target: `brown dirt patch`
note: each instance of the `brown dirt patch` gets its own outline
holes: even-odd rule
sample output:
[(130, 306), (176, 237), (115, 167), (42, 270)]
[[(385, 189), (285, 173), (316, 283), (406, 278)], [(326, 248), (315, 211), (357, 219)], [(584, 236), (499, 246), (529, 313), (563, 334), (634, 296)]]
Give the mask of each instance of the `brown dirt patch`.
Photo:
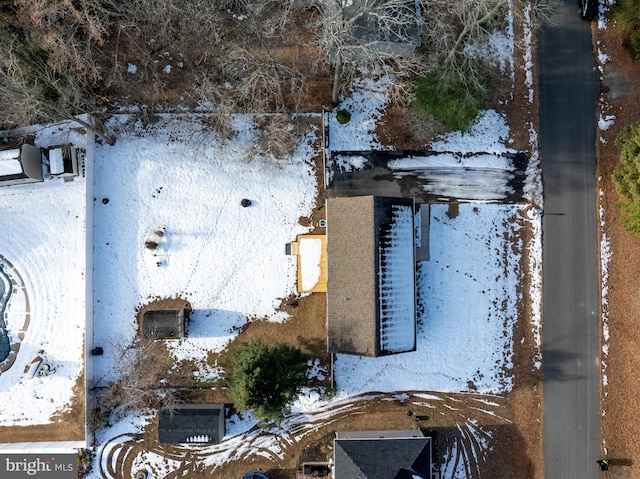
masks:
[(637, 351), (637, 345), (640, 340), (640, 324), (638, 320), (640, 313), (640, 287), (637, 280), (637, 273), (640, 269), (640, 240), (623, 229), (620, 224), (621, 212), (615, 205), (621, 200), (616, 191), (611, 177), (619, 162), (618, 151), (614, 144), (615, 138), (623, 127), (640, 119), (640, 62), (632, 60), (621, 44), (625, 34), (611, 22), (605, 31), (594, 28), (595, 49), (600, 41), (612, 63), (624, 72), (633, 85), (633, 92), (630, 97), (612, 104), (603, 113), (617, 116), (614, 125), (606, 131), (599, 131), (599, 136), (607, 142), (597, 141), (598, 169), (598, 187), (601, 192), (600, 199), (603, 208), (604, 232), (610, 244), (611, 255), (608, 267), (608, 286), (607, 303), (603, 310), (611, 337), (607, 342), (608, 354), (602, 358), (606, 363), (607, 385), (602, 388), (602, 409), (601, 429), (604, 455), (612, 459), (612, 466), (605, 476), (619, 478), (640, 478), (640, 464), (636, 459), (640, 454), (640, 424), (633, 420), (640, 406), (640, 379), (637, 372), (640, 368), (640, 356)]

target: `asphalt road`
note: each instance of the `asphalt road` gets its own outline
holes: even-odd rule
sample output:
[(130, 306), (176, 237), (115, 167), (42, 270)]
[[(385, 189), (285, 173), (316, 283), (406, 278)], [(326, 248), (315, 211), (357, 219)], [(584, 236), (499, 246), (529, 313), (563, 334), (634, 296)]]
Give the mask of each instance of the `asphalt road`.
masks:
[(600, 459), (599, 400), (599, 308), (600, 300), (597, 231), (597, 210), (595, 182), (596, 103), (598, 88), (598, 78), (591, 40), (590, 23), (581, 20), (577, 13), (576, 0), (564, 0), (558, 23), (539, 32), (538, 41), (538, 62), (540, 113), (540, 145), (545, 197), (543, 227), (544, 293), (543, 360), (544, 368), (544, 445), (546, 478), (588, 479), (602, 476), (595, 460)]

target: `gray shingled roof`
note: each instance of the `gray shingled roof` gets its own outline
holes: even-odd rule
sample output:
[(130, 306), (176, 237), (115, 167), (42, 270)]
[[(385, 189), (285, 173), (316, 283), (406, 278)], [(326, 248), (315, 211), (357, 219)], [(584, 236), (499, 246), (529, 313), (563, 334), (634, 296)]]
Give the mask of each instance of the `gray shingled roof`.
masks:
[[(381, 243), (393, 219), (393, 208), (398, 205), (414, 207), (414, 199), (393, 198), (370, 196), (329, 198), (326, 203), (327, 217), (327, 319), (328, 351), (338, 353), (355, 354), (365, 356), (378, 356), (391, 353), (381, 348), (380, 331), (380, 290), (379, 286), (380, 260), (380, 248), (384, 247)], [(415, 307), (413, 307), (413, 322), (409, 326), (415, 336)], [(414, 273), (410, 271), (411, 281), (414, 282)], [(413, 242), (413, 231), (411, 231), (409, 241)], [(415, 344), (406, 350), (415, 350)]]
[[(409, 0), (392, 4), (383, 0), (353, 0), (349, 2), (344, 2), (341, 15), (352, 24), (352, 35), (357, 41), (349, 48), (343, 48), (343, 58), (348, 61), (372, 54), (365, 49), (361, 49), (360, 45), (366, 46), (372, 51), (376, 51), (382, 56), (405, 56), (410, 54), (421, 44), (419, 18), (420, 14), (415, 0)], [(381, 19), (386, 17), (396, 19), (390, 29), (382, 28), (384, 23)], [(338, 2), (325, 1), (325, 8), (336, 8)], [(333, 55), (330, 61), (335, 62)]]
[(419, 478), (430, 479), (432, 466), (431, 449), (431, 438), (427, 437), (414, 438), (358, 439), (336, 439), (334, 445), (334, 479), (390, 479)]
[(177, 407), (172, 411), (163, 409), (160, 414), (158, 432), (159, 442), (165, 444), (178, 444), (182, 443), (199, 444), (218, 444), (225, 435), (225, 412), (223, 404), (190, 404)]

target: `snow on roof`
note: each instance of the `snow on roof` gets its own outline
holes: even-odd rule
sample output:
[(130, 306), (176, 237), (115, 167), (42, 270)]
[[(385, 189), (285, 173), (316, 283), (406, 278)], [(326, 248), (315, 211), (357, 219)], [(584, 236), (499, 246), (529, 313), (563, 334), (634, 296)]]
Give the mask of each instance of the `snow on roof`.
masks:
[(62, 148), (49, 149), (49, 153), (50, 171), (52, 175), (60, 174), (64, 172), (64, 164)]
[(14, 148), (15, 149), (1, 150), (0, 151), (0, 162), (2, 161), (11, 160), (15, 160), (19, 159), (21, 151), (20, 149)]
[(415, 306), (413, 257), (414, 240), (413, 221), (413, 200), (408, 199), (372, 196), (328, 198), (327, 203), (327, 315), (328, 347), (331, 352), (372, 356), (410, 350), (414, 348), (415, 318), (411, 305)]
[(323, 241), (319, 238), (307, 238), (301, 237), (299, 241), (299, 254), (301, 258), (300, 265), (301, 265), (302, 291), (308, 291), (315, 287), (319, 280), (322, 272), (321, 264)]
[(4, 176), (17, 175), (23, 173), (22, 165), (19, 159), (0, 159), (0, 176)]
[(508, 169), (512, 168), (512, 160), (506, 157), (494, 154), (482, 154), (469, 156), (458, 153), (445, 152), (429, 156), (420, 156), (410, 157), (389, 161), (387, 165), (390, 169), (407, 170), (425, 168), (448, 167), (457, 167), (462, 168), (466, 167)]
[(20, 159), (21, 149), (9, 149), (7, 150), (0, 150), (0, 176), (18, 175), (23, 173), (23, 168)]
[(413, 207), (405, 205), (393, 205), (391, 221), (389, 225), (389, 230), (381, 240), (378, 252), (380, 268), (378, 272), (378, 281), (380, 312), (380, 350), (391, 353), (409, 351), (415, 348), (415, 310), (416, 306), (415, 287), (415, 272)]

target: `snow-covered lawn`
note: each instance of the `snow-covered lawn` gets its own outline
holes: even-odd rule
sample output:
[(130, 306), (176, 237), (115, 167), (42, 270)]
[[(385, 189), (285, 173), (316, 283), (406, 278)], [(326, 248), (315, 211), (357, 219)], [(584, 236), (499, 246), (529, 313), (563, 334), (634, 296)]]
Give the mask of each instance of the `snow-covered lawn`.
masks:
[[(419, 316), (417, 351), (378, 358), (339, 355), (334, 366), (340, 397), (375, 391), (409, 391), (420, 390), (458, 392), (471, 391), (498, 393), (510, 390), (513, 378), (507, 373), (511, 365), (512, 343), (511, 330), (517, 318), (517, 304), (521, 294), (518, 290), (518, 281), (522, 273), (519, 261), (524, 246), (517, 234), (524, 225), (522, 215), (527, 205), (461, 204), (457, 215), (449, 219), (446, 205), (432, 205), (431, 210), (430, 237), (430, 260), (418, 263), (417, 288), (422, 312)], [(525, 245), (535, 248), (540, 245)]]
[[(115, 146), (97, 145), (95, 153), (94, 222), (94, 344), (104, 346), (105, 356), (91, 357), (99, 384), (115, 379), (116, 343), (128, 344), (136, 338), (136, 308), (157, 297), (181, 297), (189, 301), (194, 309), (187, 339), (169, 343), (175, 357), (203, 364), (197, 378), (213, 378), (224, 372), (203, 366), (209, 352), (223, 349), (248, 319), (259, 317), (282, 322), (287, 316), (278, 310), (281, 300), (295, 291), (295, 257), (285, 255), (285, 244), (308, 230), (297, 221), (311, 212), (318, 192), (313, 167), (312, 131), (291, 158), (278, 160), (255, 153), (256, 136), (250, 117), (237, 117), (238, 135), (228, 142), (219, 142), (194, 118), (172, 116), (146, 128), (121, 115), (110, 126), (121, 131)], [(526, 227), (538, 232), (540, 219), (532, 206), (470, 203), (451, 211), (447, 205), (431, 205), (430, 260), (418, 264), (417, 285), (420, 305), (417, 351), (383, 358), (362, 358), (339, 354), (335, 363), (336, 397), (327, 400), (317, 389), (304, 390), (279, 434), (287, 434), (287, 424), (297, 428), (320, 410), (328, 417), (370, 392), (430, 391), (502, 393), (511, 389), (512, 327), (517, 317), (523, 251), (538, 258), (541, 245), (538, 234), (526, 245), (518, 234)], [(33, 318), (21, 346), (16, 366), (0, 377), (0, 399), (6, 396), (6, 404), (21, 404), (11, 409), (2, 408), (0, 420), (7, 424), (45, 422), (68, 401), (71, 386), (81, 372), (84, 316), (84, 183), (80, 177), (72, 183), (51, 180), (39, 185), (0, 189), (1, 218), (13, 227), (11, 237), (0, 237), (0, 251), (20, 272), (29, 291)], [(243, 446), (247, 438), (272, 452), (279, 447), (277, 435), (258, 437), (249, 432), (257, 422), (249, 415), (231, 420), (224, 443), (210, 450), (203, 461), (212, 466), (247, 452)], [(153, 417), (127, 418), (97, 436), (104, 458)], [(503, 122), (488, 112), (477, 127), (478, 148), (489, 149), (493, 138), (507, 139)], [(58, 371), (53, 375), (29, 380), (19, 373), (44, 348), (48, 362)], [(154, 451), (137, 458), (159, 473), (179, 467)], [(473, 133), (464, 137), (450, 136), (446, 148), (459, 141), (459, 150), (473, 150)], [(158, 244), (154, 249), (145, 246), (149, 240)], [(240, 204), (245, 198), (252, 202), (247, 208)], [(41, 312), (49, 320), (38, 322)]]
[[(53, 416), (67, 410), (73, 397), (73, 389), (83, 370), (85, 322), (86, 181), (81, 174), (71, 183), (45, 175), (45, 182), (0, 188), (0, 267), (13, 283), (5, 314), (5, 320), (10, 342), (17, 350), (17, 355), (12, 353), (5, 362), (5, 371), (0, 374), (0, 427), (16, 425), (22, 426), (52, 423)], [(85, 136), (70, 130), (68, 124), (60, 127), (42, 128), (36, 131), (36, 146), (48, 146), (70, 142), (79, 147), (85, 148)], [(46, 375), (35, 374), (35, 358), (40, 358), (54, 373)], [(16, 361), (6, 370), (12, 358)]]
[[(189, 301), (193, 309), (187, 340), (168, 343), (176, 358), (204, 362), (209, 351), (221, 351), (249, 318), (268, 318), (273, 321), (283, 321), (287, 316), (277, 311), (282, 299), (295, 292), (295, 256), (285, 255), (285, 244), (308, 230), (298, 223), (299, 217), (310, 215), (318, 189), (312, 166), (311, 132), (292, 157), (280, 160), (255, 154), (256, 134), (251, 117), (237, 117), (238, 134), (228, 142), (220, 143), (197, 118), (168, 117), (147, 129), (138, 124), (125, 124), (129, 117), (120, 117), (110, 126), (123, 130), (114, 146), (101, 146), (96, 149), (95, 220), (95, 342), (105, 347), (105, 355), (96, 359), (96, 378), (102, 383), (113, 378), (113, 365), (119, 351), (109, 345), (132, 342), (137, 332), (136, 311), (139, 306), (156, 298), (182, 298)], [(148, 240), (157, 243), (155, 250), (144, 246)], [(252, 201), (248, 208), (241, 205), (243, 198)]]

